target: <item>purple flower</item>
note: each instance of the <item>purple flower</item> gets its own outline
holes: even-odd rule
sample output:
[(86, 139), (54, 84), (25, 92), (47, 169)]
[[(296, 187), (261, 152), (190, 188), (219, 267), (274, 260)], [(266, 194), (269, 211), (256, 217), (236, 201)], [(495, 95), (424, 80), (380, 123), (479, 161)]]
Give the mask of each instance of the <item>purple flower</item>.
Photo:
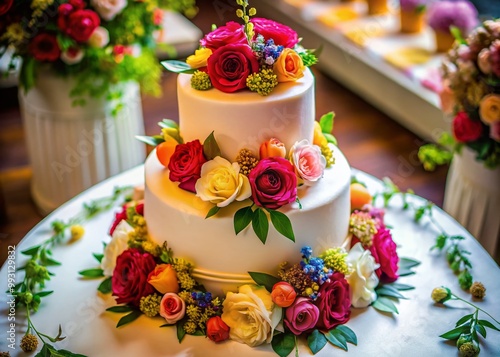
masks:
[(303, 297), (298, 297), (295, 301), (291, 306), (286, 309), (284, 321), (285, 325), (293, 334), (298, 335), (314, 328), (318, 320), (319, 316), (319, 311), (318, 307), (313, 304), (309, 298)]
[(402, 10), (409, 11), (413, 11), (417, 8), (420, 7), (425, 7), (429, 2), (429, 0), (400, 0), (400, 6)]
[(429, 26), (436, 30), (444, 32), (448, 32), (451, 26), (458, 27), (465, 36), (478, 24), (478, 13), (473, 4), (465, 0), (459, 0), (457, 1), (441, 1), (433, 3), (429, 8), (428, 15), (428, 20)]

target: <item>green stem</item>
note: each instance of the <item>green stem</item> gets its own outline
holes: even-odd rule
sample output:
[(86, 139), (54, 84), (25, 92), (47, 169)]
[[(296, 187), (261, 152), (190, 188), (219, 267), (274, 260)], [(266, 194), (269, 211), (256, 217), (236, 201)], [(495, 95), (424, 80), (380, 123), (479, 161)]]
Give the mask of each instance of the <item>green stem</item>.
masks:
[(479, 307), (468, 301), (463, 299), (452, 293), (452, 296), (457, 300), (459, 300), (467, 304), (484, 313), (488, 316), (500, 326), (500, 322), (498, 321), (492, 316), (487, 312)]

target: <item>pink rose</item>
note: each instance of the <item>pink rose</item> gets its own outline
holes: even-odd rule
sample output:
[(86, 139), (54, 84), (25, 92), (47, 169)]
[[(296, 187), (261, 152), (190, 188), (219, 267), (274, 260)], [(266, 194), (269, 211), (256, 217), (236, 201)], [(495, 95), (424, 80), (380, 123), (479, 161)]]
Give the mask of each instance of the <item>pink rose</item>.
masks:
[(225, 46), (221, 47), (214, 51), (207, 61), (208, 73), (213, 86), (223, 92), (230, 93), (246, 88), (246, 80), (249, 75), (259, 70), (259, 63), (251, 48), (246, 44), (230, 44)]
[(318, 292), (318, 297), (315, 302), (315, 305), (319, 308), (320, 314), (317, 325), (318, 328), (324, 330), (329, 330), (341, 324), (345, 324), (349, 319), (351, 310), (350, 289), (349, 285), (343, 274), (336, 271), (330, 278), (330, 280), (322, 284)]
[(78, 42), (86, 42), (94, 31), (100, 24), (100, 18), (95, 12), (91, 10), (86, 9), (84, 10), (78, 10), (73, 12), (68, 16), (66, 24), (67, 25), (66, 32), (67, 34)]
[(295, 201), (297, 194), (297, 178), (291, 163), (285, 159), (280, 157), (271, 157), (259, 161), (255, 168), (249, 173), (249, 179), (252, 191), (252, 200), (258, 206), (271, 209), (275, 209)]
[(166, 293), (163, 297), (160, 303), (160, 315), (165, 318), (167, 324), (173, 324), (175, 323), (184, 317), (185, 313), (186, 306), (184, 301), (175, 293)]
[(309, 144), (308, 140), (304, 140), (295, 143), (291, 148), (289, 156), (291, 161), (295, 167), (297, 174), (306, 186), (313, 186), (323, 175), (324, 170), (326, 166), (326, 158), (322, 155), (321, 150), (318, 146)]
[(101, 17), (103, 20), (109, 21), (115, 18), (115, 16), (119, 14), (127, 5), (127, 0), (91, 0), (90, 3)]
[(199, 140), (195, 140), (184, 144), (180, 144), (175, 147), (175, 150), (171, 157), (167, 168), (170, 170), (169, 177), (172, 182), (180, 182), (179, 187), (183, 189), (194, 193), (196, 192), (195, 187), (196, 182), (200, 177), (202, 165), (207, 161), (203, 154), (203, 147)]
[(209, 339), (214, 342), (218, 343), (228, 339), (229, 337), (229, 326), (222, 320), (220, 316), (214, 316), (209, 319), (206, 324), (206, 334)]
[(61, 51), (56, 38), (55, 35), (47, 33), (40, 33), (34, 37), (29, 46), (29, 50), (32, 56), (38, 61), (46, 61), (51, 62), (55, 61), (60, 58)]
[(294, 30), (287, 26), (271, 20), (263, 18), (253, 18), (249, 21), (254, 24), (254, 32), (263, 36), (265, 40), (272, 39), (276, 45), (281, 45), (287, 48), (293, 48), (298, 42), (298, 35)]
[(313, 329), (318, 321), (320, 313), (318, 307), (313, 304), (310, 298), (302, 297), (298, 297), (295, 301), (290, 307), (286, 309), (284, 321), (285, 326), (295, 335), (300, 335), (301, 333), (309, 331)]
[(236, 22), (232, 21), (223, 26), (222, 26), (207, 34), (206, 34), (204, 38), (200, 40), (200, 44), (204, 47), (211, 49), (213, 51), (223, 46), (230, 44), (248, 44), (247, 38), (244, 32), (242, 25)]
[(477, 140), (481, 136), (483, 129), (483, 127), (480, 121), (470, 119), (466, 112), (459, 112), (453, 120), (452, 125), (452, 131), (454, 136), (457, 141), (465, 143)]
[(397, 246), (393, 240), (390, 232), (386, 227), (381, 227), (374, 236), (372, 245), (369, 249), (375, 260), (380, 266), (376, 271), (376, 273), (382, 283), (390, 283), (396, 281), (398, 277), (397, 270), (398, 272), (398, 266), (399, 258), (396, 250)]
[(112, 293), (116, 298), (117, 304), (131, 304), (138, 307), (140, 302), (141, 297), (149, 295), (155, 291), (152, 285), (147, 283), (147, 279), (150, 272), (155, 268), (156, 264), (153, 256), (148, 253), (143, 253), (136, 249), (128, 249), (118, 256), (116, 262), (112, 277)]

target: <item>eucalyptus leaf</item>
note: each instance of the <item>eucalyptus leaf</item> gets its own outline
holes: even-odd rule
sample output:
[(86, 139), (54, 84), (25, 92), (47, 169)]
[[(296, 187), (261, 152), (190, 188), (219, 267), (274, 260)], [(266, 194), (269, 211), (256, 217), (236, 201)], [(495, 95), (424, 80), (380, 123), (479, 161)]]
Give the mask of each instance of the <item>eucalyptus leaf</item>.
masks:
[(282, 280), (280, 280), (280, 279), (271, 275), (266, 273), (254, 272), (248, 272), (248, 273), (253, 280), (254, 280), (257, 285), (261, 285), (265, 287), (267, 291), (271, 292), (274, 285)]
[(272, 347), (275, 352), (281, 357), (286, 357), (292, 352), (295, 347), (296, 342), (294, 334), (288, 333), (279, 333), (281, 334), (274, 335), (271, 342)]
[(237, 235), (251, 223), (253, 216), (254, 212), (251, 207), (252, 206), (248, 206), (240, 209), (235, 213), (233, 220), (234, 224), (235, 234)]
[(214, 134), (213, 130), (210, 135), (206, 138), (203, 144), (203, 151), (204, 155), (207, 160), (211, 160), (218, 156), (221, 156), (221, 152), (214, 135)]
[(218, 212), (220, 209), (221, 208), (217, 206), (213, 206), (209, 211), (206, 216), (205, 219), (209, 218), (213, 216), (218, 213)]
[(348, 327), (344, 325), (339, 325), (334, 329), (340, 332), (345, 338), (348, 343), (353, 343), (351, 344), (357, 345), (357, 337), (353, 330)]
[(399, 313), (394, 303), (389, 298), (380, 296), (373, 302), (372, 306), (376, 309), (383, 312), (395, 313)]
[(82, 275), (83, 277), (94, 278), (100, 277), (104, 277), (104, 274), (103, 269), (97, 268), (92, 268), (94, 269), (89, 269), (83, 270), (78, 272), (78, 274)]
[(315, 329), (307, 338), (308, 345), (313, 355), (317, 354), (326, 344), (327, 340), (323, 333), (322, 334), (319, 330)]
[(448, 331), (439, 336), (440, 337), (445, 339), (454, 340), (458, 338), (462, 333), (466, 333), (469, 331), (469, 327), (465, 325), (458, 327)]
[(387, 296), (396, 298), (401, 299), (408, 299), (400, 293), (396, 288), (392, 287), (389, 285), (383, 285), (381, 286), (375, 290), (378, 296)]
[(295, 238), (293, 230), (290, 219), (286, 215), (281, 212), (274, 210), (268, 210), (270, 215), (271, 221), (275, 229), (281, 234), (295, 243)]
[(117, 328), (123, 326), (132, 322), (142, 315), (142, 312), (138, 310), (133, 310), (128, 314), (121, 318), (118, 322), (116, 326)]
[(389, 285), (395, 288), (400, 291), (412, 290), (416, 288), (415, 287), (407, 284), (397, 283), (392, 283)]
[(107, 294), (112, 292), (112, 281), (111, 277), (108, 277), (102, 281), (98, 287), (97, 290), (103, 294)]
[(327, 113), (322, 116), (321, 117), (319, 121), (320, 126), (323, 133), (327, 133), (331, 134), (333, 130), (335, 113), (334, 112), (331, 112)]
[(399, 267), (401, 268), (405, 268), (409, 269), (417, 266), (420, 265), (421, 262), (417, 260), (408, 258), (406, 257), (402, 257), (404, 258), (400, 258), (399, 263)]
[(127, 305), (117, 305), (119, 306), (115, 306), (107, 308), (106, 311), (112, 312), (115, 313), (122, 313), (134, 311), (132, 310), (134, 309)]
[(259, 209), (255, 210), (252, 219), (252, 227), (257, 236), (261, 241), (264, 245), (266, 242), (269, 229), (269, 222), (267, 216), (262, 208), (257, 208)]
[(340, 331), (333, 329), (331, 330), (325, 334), (326, 339), (332, 344), (346, 351), (348, 350), (347, 342), (344, 336)]
[(415, 274), (415, 271), (412, 270), (408, 268), (399, 268), (397, 273), (398, 273), (399, 276), (407, 276)]
[(158, 135), (156, 136), (135, 136), (136, 139), (148, 145), (155, 147), (161, 143), (164, 142), (164, 138), (162, 136)]
[(166, 60), (161, 62), (162, 65), (168, 70), (175, 73), (194, 73), (196, 70), (192, 68), (186, 63), (181, 61), (175, 60)]
[(478, 323), (485, 327), (487, 327), (496, 330), (496, 331), (500, 331), (500, 329), (493, 325), (490, 321), (486, 320), (478, 320)]

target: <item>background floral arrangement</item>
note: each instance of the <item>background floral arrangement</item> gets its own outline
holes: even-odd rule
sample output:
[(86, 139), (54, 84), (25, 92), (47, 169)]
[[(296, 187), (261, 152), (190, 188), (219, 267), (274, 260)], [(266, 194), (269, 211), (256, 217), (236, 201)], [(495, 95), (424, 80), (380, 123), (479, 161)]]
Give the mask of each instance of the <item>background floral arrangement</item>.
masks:
[(419, 156), (426, 169), (432, 170), (438, 164), (448, 163), (451, 159), (453, 152), (460, 152), (463, 146), (467, 146), (475, 152), (477, 160), (484, 163), (487, 168), (494, 168), (500, 166), (500, 20), (488, 20), (476, 29), (465, 39), (459, 38), (453, 47), (447, 54), (443, 64), (443, 78), (446, 88), (444, 104), (444, 111), (454, 115), (452, 123), (452, 137), (445, 135), (440, 140), (440, 147), (431, 144), (423, 146), (419, 152)]
[(176, 61), (165, 61), (161, 63), (169, 70), (179, 73), (192, 73), (191, 84), (193, 88), (200, 90), (207, 90), (213, 87), (223, 92), (232, 93), (247, 88), (264, 96), (269, 94), (279, 83), (294, 81), (302, 78), (306, 66), (310, 66), (316, 63), (317, 59), (313, 52), (302, 48), (299, 44), (299, 39), (297, 33), (289, 27), (271, 20), (260, 18), (249, 19), (257, 13), (254, 7), (247, 9), (249, 5), (247, 0), (236, 0), (243, 9), (238, 9), (236, 15), (244, 21), (242, 25), (232, 21), (206, 34), (200, 42), (200, 48), (184, 62)]
[(100, 97), (107, 93), (111, 85), (124, 81), (138, 81), (145, 93), (160, 94), (159, 79), (162, 71), (155, 55), (156, 38), (160, 36), (163, 14), (162, 8), (171, 8), (194, 15), (196, 9), (192, 0), (175, 1), (169, 0), (15, 0), (1, 0), (0, 5), (0, 14), (2, 18), (0, 25), (0, 50), (12, 49), (14, 53), (13, 61), (19, 56), (22, 60), (20, 75), (20, 82), (25, 91), (35, 85), (37, 73), (50, 69), (57, 74), (65, 77), (74, 76), (77, 80), (71, 96), (76, 97), (86, 95)]

